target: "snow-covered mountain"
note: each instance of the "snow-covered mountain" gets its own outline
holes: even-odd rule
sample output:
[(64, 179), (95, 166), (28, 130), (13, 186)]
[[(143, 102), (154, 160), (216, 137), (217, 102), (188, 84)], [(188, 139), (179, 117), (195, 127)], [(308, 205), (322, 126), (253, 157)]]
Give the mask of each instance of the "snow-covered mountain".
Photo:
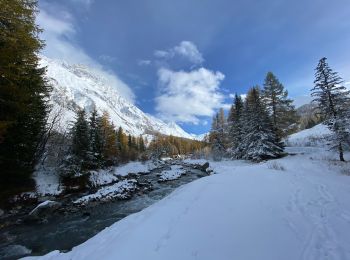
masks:
[(64, 129), (70, 122), (74, 121), (75, 110), (83, 108), (89, 113), (95, 107), (99, 113), (106, 111), (108, 112), (112, 121), (117, 127), (121, 126), (125, 131), (133, 135), (150, 134), (157, 132), (164, 134), (194, 139), (196, 136), (185, 132), (180, 126), (175, 123), (167, 123), (155, 117), (145, 113), (121, 96), (111, 81), (101, 73), (96, 70), (83, 65), (71, 65), (64, 61), (51, 59), (41, 55), (40, 65), (47, 67), (47, 76), (53, 88), (51, 99), (53, 106), (53, 113), (59, 113), (61, 116), (61, 124)]

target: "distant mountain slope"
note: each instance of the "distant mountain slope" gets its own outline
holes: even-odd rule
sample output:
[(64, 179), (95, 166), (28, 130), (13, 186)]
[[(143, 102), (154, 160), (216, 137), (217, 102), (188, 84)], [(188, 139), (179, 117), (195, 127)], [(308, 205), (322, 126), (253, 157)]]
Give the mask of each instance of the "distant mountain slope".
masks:
[(74, 118), (76, 109), (83, 108), (89, 113), (95, 106), (99, 113), (107, 110), (113, 122), (117, 127), (121, 126), (125, 131), (133, 135), (158, 132), (164, 134), (194, 139), (195, 136), (187, 133), (179, 126), (174, 123), (167, 123), (143, 112), (121, 96), (109, 80), (95, 70), (83, 65), (70, 65), (63, 61), (50, 59), (42, 55), (40, 64), (47, 67), (47, 75), (53, 87), (53, 92), (51, 96), (54, 111), (59, 111), (64, 129)]
[(299, 129), (301, 130), (310, 128), (322, 122), (322, 119), (318, 113), (319, 111), (316, 103), (312, 103), (305, 104), (296, 109), (297, 113), (300, 118), (299, 121)]

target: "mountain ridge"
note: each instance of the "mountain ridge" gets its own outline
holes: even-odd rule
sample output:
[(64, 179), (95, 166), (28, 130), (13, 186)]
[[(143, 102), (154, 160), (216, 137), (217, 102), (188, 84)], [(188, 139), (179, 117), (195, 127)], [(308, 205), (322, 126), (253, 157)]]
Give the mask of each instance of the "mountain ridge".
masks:
[[(59, 113), (61, 118), (61, 127), (66, 128), (69, 123), (75, 120), (75, 112), (79, 109), (85, 109), (89, 114), (95, 107), (100, 115), (103, 111), (107, 111), (113, 124), (117, 127), (121, 126), (126, 132), (134, 136), (146, 134), (153, 134), (158, 133), (193, 139), (197, 136), (184, 131), (180, 126), (173, 122), (167, 123), (151, 115), (145, 113), (129, 101), (120, 95), (114, 83), (96, 70), (87, 66), (80, 64), (69, 64), (65, 61), (52, 59), (45, 56), (40, 56), (40, 67), (46, 67), (46, 75), (50, 84), (52, 85), (52, 93), (50, 96), (50, 103), (52, 104), (54, 113)], [(125, 84), (120, 81), (119, 84)]]

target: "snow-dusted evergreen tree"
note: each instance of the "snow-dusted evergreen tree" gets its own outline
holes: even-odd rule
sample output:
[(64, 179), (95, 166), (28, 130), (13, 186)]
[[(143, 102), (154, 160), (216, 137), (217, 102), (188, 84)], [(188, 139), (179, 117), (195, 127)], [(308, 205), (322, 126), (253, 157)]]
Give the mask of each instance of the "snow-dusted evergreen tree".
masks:
[(336, 72), (333, 71), (329, 66), (325, 57), (319, 60), (316, 70), (315, 75), (314, 87), (311, 94), (314, 99), (313, 101), (317, 103), (321, 114), (325, 119), (324, 124), (333, 132), (332, 141), (333, 148), (338, 148), (339, 156), (340, 161), (344, 161), (343, 150), (344, 152), (344, 146), (349, 145), (350, 141), (349, 136), (349, 116), (350, 96), (350, 92), (343, 86), (343, 82)]
[(284, 87), (277, 78), (272, 72), (268, 72), (265, 79), (264, 83), (264, 87), (261, 92), (261, 95), (267, 107), (267, 110), (271, 118), (271, 120), (278, 136), (282, 138), (286, 136), (296, 127), (297, 117), (296, 110), (292, 104), (292, 100), (288, 98), (288, 91), (284, 89)]
[(220, 109), (220, 112), (218, 113), (213, 117), (212, 126), (210, 133), (210, 142), (214, 161), (215, 160), (221, 160), (225, 153), (225, 119), (223, 109)]
[(90, 150), (89, 152), (91, 168), (95, 168), (96, 169), (102, 167), (103, 161), (104, 160), (102, 151), (103, 145), (102, 126), (101, 117), (98, 116), (96, 109), (94, 109), (91, 114), (89, 120), (89, 134)]
[(228, 130), (227, 132), (228, 150), (231, 155), (235, 158), (241, 158), (242, 156), (242, 150), (238, 149), (244, 135), (243, 130), (242, 113), (243, 115), (243, 103), (242, 98), (238, 95), (236, 93), (233, 104), (231, 107), (227, 121), (227, 126)]
[(89, 168), (90, 162), (90, 158), (89, 154), (90, 149), (89, 134), (89, 128), (88, 123), (86, 119), (86, 115), (84, 110), (79, 110), (77, 113), (77, 117), (75, 122), (71, 130), (71, 137), (72, 141), (70, 149), (64, 163), (63, 170), (64, 175), (69, 176), (78, 176), (85, 172)]
[(244, 116), (243, 122), (244, 126), (243, 130), (245, 135), (239, 147), (243, 152), (243, 159), (246, 159), (254, 161), (259, 161), (273, 158), (277, 158), (283, 155), (283, 144), (279, 140), (275, 132), (261, 97), (259, 87), (253, 87), (248, 93), (245, 101)]

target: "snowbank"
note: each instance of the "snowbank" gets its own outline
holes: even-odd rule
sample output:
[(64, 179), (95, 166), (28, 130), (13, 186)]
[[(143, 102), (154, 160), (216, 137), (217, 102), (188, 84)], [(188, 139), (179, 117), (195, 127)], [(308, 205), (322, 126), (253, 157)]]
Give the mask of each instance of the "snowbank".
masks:
[(156, 168), (156, 164), (155, 166), (151, 161), (146, 161), (148, 162), (130, 162), (126, 164), (115, 168), (115, 173), (116, 175), (125, 176), (131, 173), (135, 174), (142, 173), (147, 173), (152, 170)]
[(118, 176), (115, 175), (113, 171), (113, 170), (108, 169), (110, 170), (104, 170), (94, 171), (90, 172), (89, 181), (91, 186), (95, 187), (109, 184), (118, 180)]
[(306, 129), (294, 134), (290, 135), (288, 139), (286, 140), (287, 146), (295, 146), (299, 147), (303, 146), (310, 147), (316, 146), (314, 147), (323, 147), (325, 146), (327, 137), (331, 134), (330, 130), (324, 125), (323, 124), (319, 124), (309, 129)]
[(186, 173), (181, 165), (172, 165), (170, 170), (163, 171), (160, 175), (159, 181), (161, 182), (173, 180), (180, 178), (182, 174)]
[(350, 252), (348, 244), (350, 240), (350, 205), (348, 199), (350, 195), (350, 177), (340, 174), (339, 168), (350, 165), (326, 161), (320, 152), (313, 154), (291, 156), (272, 161), (279, 166), (272, 169), (270, 163), (250, 164), (238, 161), (209, 162), (217, 174), (200, 179), (178, 189), (166, 198), (138, 213), (131, 215), (116, 223), (67, 253), (53, 251), (41, 259), (75, 259), (172, 260), (196, 260), (267, 259), (271, 260), (320, 259), (350, 259)]
[(96, 193), (84, 196), (73, 202), (76, 204), (80, 204), (84, 205), (91, 201), (99, 200), (100, 201), (107, 201), (113, 199), (125, 199), (129, 197), (130, 192), (134, 191), (136, 189), (136, 185), (137, 181), (134, 179), (130, 179), (128, 180), (124, 180), (116, 183), (110, 186), (104, 187), (98, 190)]
[(58, 195), (63, 191), (60, 186), (59, 178), (58, 174), (55, 171), (51, 170), (47, 170), (41, 169), (35, 172), (33, 177), (36, 183), (36, 192), (39, 196), (52, 195)]

